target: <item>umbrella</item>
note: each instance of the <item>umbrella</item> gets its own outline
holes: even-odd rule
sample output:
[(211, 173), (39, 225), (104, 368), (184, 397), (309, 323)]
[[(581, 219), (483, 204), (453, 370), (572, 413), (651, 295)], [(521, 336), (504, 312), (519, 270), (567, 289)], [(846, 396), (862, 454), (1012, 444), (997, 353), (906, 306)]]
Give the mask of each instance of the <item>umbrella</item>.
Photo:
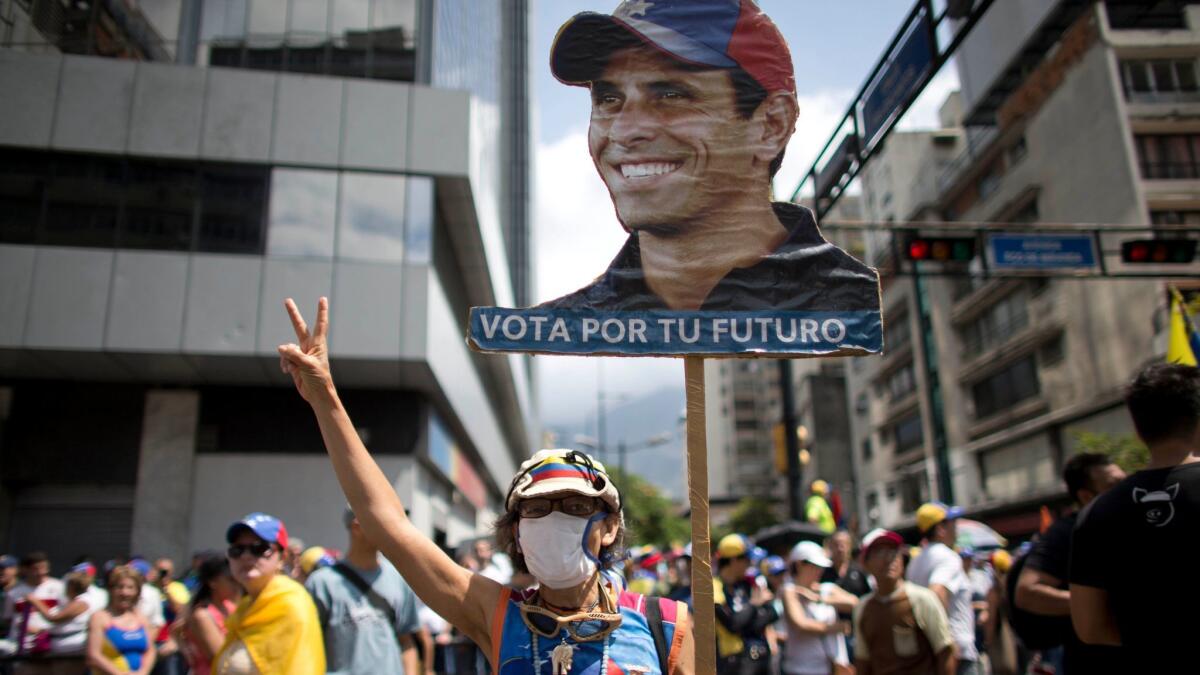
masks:
[(976, 550), (1003, 548), (1007, 546), (1007, 540), (993, 529), (985, 524), (974, 520), (961, 518), (956, 521), (957, 534), (956, 543), (959, 547), (969, 547)]
[(773, 554), (784, 555), (797, 543), (804, 540), (822, 542), (827, 535), (820, 527), (814, 524), (803, 522), (792, 521), (765, 528), (754, 534), (755, 544)]

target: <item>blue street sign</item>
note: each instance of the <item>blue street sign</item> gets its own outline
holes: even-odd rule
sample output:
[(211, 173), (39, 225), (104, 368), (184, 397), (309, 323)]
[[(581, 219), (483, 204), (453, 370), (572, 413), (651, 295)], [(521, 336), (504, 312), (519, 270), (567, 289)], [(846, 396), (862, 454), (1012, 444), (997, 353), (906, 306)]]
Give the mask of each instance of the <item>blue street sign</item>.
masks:
[(1086, 234), (995, 234), (987, 236), (992, 258), (992, 265), (998, 269), (1041, 269), (1088, 268), (1097, 265), (1093, 236)]

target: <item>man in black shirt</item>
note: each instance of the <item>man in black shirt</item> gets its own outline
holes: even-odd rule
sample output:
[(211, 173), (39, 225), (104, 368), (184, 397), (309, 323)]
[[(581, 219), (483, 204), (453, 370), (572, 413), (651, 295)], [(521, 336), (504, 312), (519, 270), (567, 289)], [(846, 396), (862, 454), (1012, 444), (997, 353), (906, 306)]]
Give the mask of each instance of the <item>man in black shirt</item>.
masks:
[[(1017, 580), (1013, 623), (1020, 625), (1019, 633), (1035, 636), (1041, 643), (1027, 647), (1043, 649), (1056, 645), (1063, 645), (1063, 673), (1091, 673), (1117, 657), (1112, 648), (1084, 645), (1075, 634), (1070, 622), (1070, 596), (1068, 584), (1071, 539), (1078, 513), (1076, 511), (1054, 522), (1027, 557)], [(1079, 508), (1083, 508), (1127, 476), (1107, 455), (1096, 453), (1081, 453), (1072, 457), (1064, 466), (1063, 477), (1067, 490)]]
[[(853, 559), (851, 537), (848, 531), (839, 528), (830, 538), (830, 557), (833, 565), (826, 569), (821, 579), (822, 583), (833, 583), (860, 599), (872, 591), (867, 574)], [(838, 618), (849, 628), (846, 638), (848, 653), (854, 655), (854, 648), (851, 612), (838, 611)]]
[(1200, 606), (1200, 581), (1195, 570), (1200, 546), (1200, 399), (1200, 368), (1178, 364), (1155, 364), (1141, 371), (1127, 390), (1126, 403), (1139, 436), (1151, 452), (1148, 465), (1093, 501), (1079, 516), (1073, 540), (1070, 567), (1070, 607), (1074, 628), (1085, 644), (1123, 645), (1130, 672), (1163, 673), (1196, 672), (1196, 608)]

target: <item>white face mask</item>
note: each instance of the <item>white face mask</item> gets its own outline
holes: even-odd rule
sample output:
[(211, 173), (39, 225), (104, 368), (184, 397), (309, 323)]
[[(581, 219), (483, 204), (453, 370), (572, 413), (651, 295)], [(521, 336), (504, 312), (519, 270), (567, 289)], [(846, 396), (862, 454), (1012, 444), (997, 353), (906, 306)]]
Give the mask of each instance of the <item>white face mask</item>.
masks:
[(585, 550), (586, 538), (592, 522), (597, 522), (604, 517), (591, 520), (554, 511), (540, 518), (523, 518), (519, 521), (518, 532), (521, 551), (530, 572), (542, 585), (552, 589), (564, 589), (579, 585), (594, 575), (597, 569), (597, 561)]

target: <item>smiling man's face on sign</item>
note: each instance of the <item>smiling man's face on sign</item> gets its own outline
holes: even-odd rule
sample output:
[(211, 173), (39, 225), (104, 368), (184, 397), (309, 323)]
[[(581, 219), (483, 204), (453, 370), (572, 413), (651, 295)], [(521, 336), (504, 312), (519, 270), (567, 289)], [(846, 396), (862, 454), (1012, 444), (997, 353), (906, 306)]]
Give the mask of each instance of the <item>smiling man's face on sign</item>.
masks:
[(810, 210), (796, 203), (772, 201), (771, 182), (795, 129), (799, 113), (794, 69), (787, 43), (771, 19), (751, 0), (626, 0), (610, 14), (584, 11), (561, 26), (550, 53), (550, 67), (559, 82), (588, 90), (591, 101), (588, 142), (590, 156), (611, 197), (618, 225), (630, 234), (605, 271), (584, 288), (525, 310), (472, 309), (471, 344), (482, 350), (590, 354), (842, 355), (879, 352), (883, 346), (878, 273), (824, 239)]
[(620, 221), (631, 230), (648, 230), (666, 236), (695, 224), (732, 197), (753, 190), (766, 199), (769, 165), (780, 148), (763, 143), (763, 120), (739, 111), (733, 77), (725, 70), (692, 68), (645, 45), (623, 48), (612, 55), (599, 78), (591, 83), (592, 108), (589, 132), (591, 156), (612, 197)]

